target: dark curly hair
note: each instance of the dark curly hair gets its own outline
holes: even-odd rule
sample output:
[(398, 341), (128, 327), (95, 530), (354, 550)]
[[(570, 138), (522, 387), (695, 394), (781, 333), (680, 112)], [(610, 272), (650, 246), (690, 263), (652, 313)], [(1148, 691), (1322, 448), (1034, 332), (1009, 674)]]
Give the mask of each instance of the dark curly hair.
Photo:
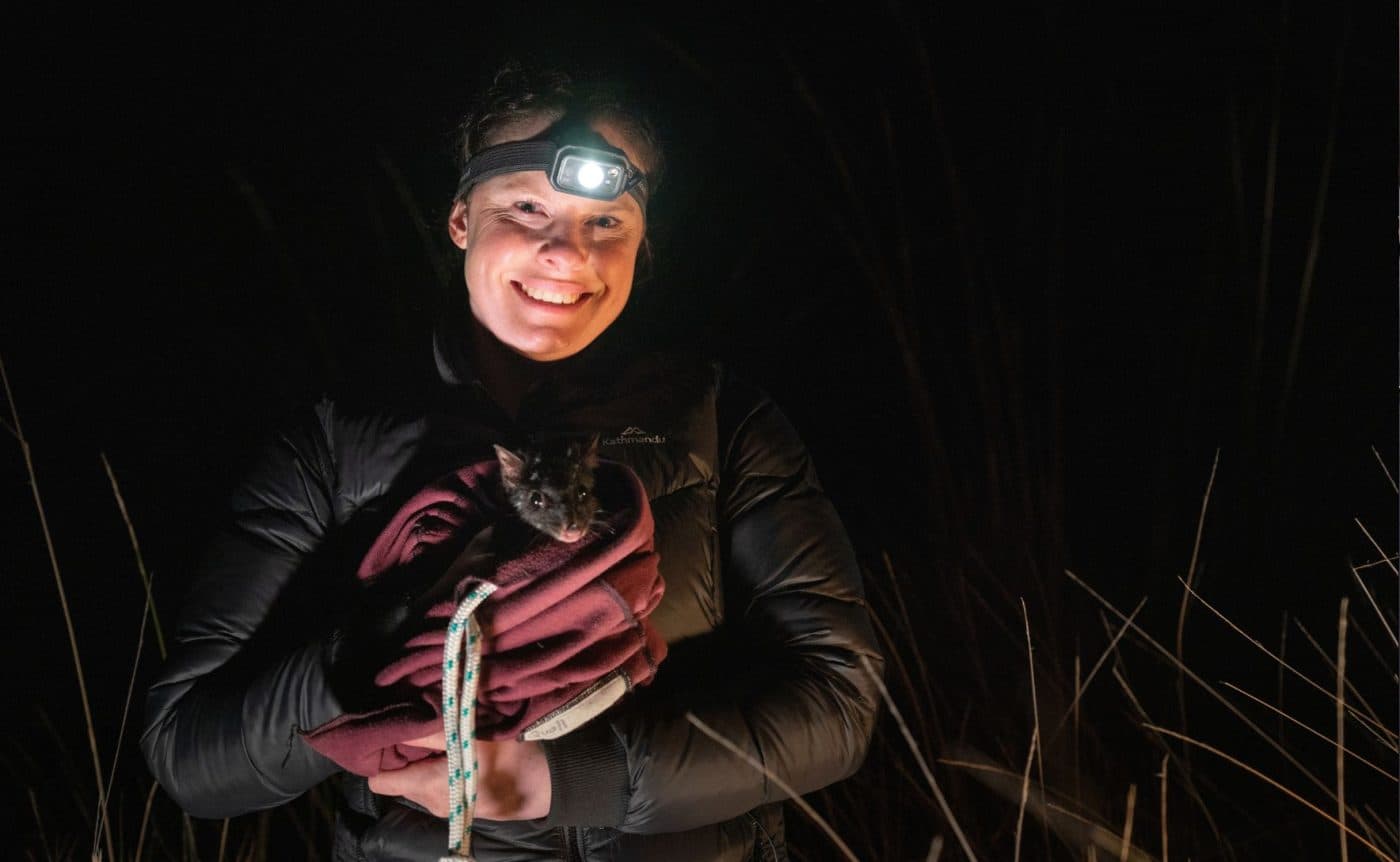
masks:
[(553, 119), (572, 113), (592, 121), (601, 120), (613, 125), (629, 143), (645, 169), (649, 194), (654, 195), (660, 181), (664, 166), (663, 152), (653, 125), (636, 98), (620, 83), (602, 79), (578, 83), (567, 72), (550, 68), (528, 68), (516, 60), (498, 67), (493, 77), (459, 127), (458, 162), (459, 170), (477, 152), (509, 137), (513, 131), (543, 115)]

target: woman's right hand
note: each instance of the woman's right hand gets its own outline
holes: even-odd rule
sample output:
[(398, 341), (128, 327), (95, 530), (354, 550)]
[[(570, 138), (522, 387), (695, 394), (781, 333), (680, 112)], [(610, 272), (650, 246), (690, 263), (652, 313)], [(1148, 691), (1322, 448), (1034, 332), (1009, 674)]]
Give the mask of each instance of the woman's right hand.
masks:
[[(552, 788), (547, 759), (539, 743), (533, 742), (476, 740), (478, 767), (476, 817), (499, 821), (533, 819), (546, 816), (550, 809)], [(411, 763), (400, 769), (382, 772), (369, 779), (369, 787), (375, 793), (402, 797), (415, 803), (439, 818), (448, 817), (449, 804), (446, 757), (438, 755)], [(445, 752), (445, 741), (442, 731), (421, 738), (407, 741), (405, 744)]]

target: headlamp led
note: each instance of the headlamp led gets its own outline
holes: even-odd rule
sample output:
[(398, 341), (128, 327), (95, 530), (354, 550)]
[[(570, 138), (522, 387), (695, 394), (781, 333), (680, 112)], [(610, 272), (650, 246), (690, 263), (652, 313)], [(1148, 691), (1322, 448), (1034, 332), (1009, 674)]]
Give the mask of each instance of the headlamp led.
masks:
[(620, 149), (608, 146), (560, 145), (550, 140), (512, 141), (483, 149), (468, 160), (458, 184), (457, 199), (463, 198), (476, 184), (502, 174), (520, 171), (540, 170), (547, 172), (552, 188), (565, 193), (600, 200), (614, 200), (624, 193), (631, 193), (645, 212), (647, 200), (646, 177)]

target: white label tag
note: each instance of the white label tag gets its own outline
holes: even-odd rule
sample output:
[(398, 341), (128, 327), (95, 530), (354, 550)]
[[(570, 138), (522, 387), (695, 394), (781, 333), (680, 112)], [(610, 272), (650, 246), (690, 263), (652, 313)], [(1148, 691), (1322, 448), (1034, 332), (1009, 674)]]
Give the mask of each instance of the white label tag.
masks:
[(628, 691), (628, 681), (625, 674), (618, 670), (610, 678), (597, 684), (563, 708), (545, 716), (525, 731), (521, 738), (525, 741), (552, 740), (563, 736), (597, 716), (621, 698)]

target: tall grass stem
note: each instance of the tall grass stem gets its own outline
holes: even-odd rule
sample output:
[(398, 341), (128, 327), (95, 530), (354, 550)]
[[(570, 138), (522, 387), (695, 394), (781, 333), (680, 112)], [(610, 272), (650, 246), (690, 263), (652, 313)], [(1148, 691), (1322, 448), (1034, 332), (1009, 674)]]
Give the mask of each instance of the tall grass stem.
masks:
[(1400, 571), (1391, 555), (1386, 553), (1370, 532), (1360, 520), (1354, 517), (1354, 521), (1366, 537), (1372, 544), (1391, 569), (1393, 573), (1400, 575)]
[(1137, 788), (1137, 784), (1130, 784), (1127, 795), (1125, 821), (1121, 839), (1119, 854), (1119, 862), (1127, 862), (1131, 845), (1131, 838), (1133, 830)]
[[(1275, 655), (1259, 641), (1246, 633), (1197, 593), (1186, 587), (1192, 596), (1238, 634), (1274, 660), (1286, 668), (1296, 676), (1330, 699), (1334, 697), (1333, 693)], [(1396, 744), (1387, 738), (1389, 731), (1378, 725), (1373, 725), (1373, 720), (1347, 705), (1348, 712), (1386, 744), (1393, 748)], [(1306, 635), (1306, 629), (1301, 629)]]
[(148, 791), (138, 835), (138, 840), (132, 862), (140, 862), (151, 815), (154, 798), (159, 787), (158, 783), (153, 780)]
[(1207, 743), (1166, 728), (1149, 724), (1143, 724), (1148, 729), (1176, 739), (1220, 757), (1269, 785), (1343, 830), (1374, 853), (1377, 858), (1391, 862), (1400, 862), (1329, 813), (1274, 779), (1227, 753)]
[(152, 579), (146, 567), (134, 526), (114, 472), (105, 453), (98, 453), (112, 489), (113, 495), (126, 528), (146, 597), (146, 609), (153, 624), (160, 656), (163, 660), (168, 656), (162, 626), (158, 617), (157, 608), (153, 598)]
[(54, 857), (48, 841), (47, 835), (44, 828), (40, 811), (33, 788), (27, 788), (27, 793), (33, 815), (35, 819), (36, 827), (44, 853), (45, 859), (49, 862), (53, 862)]
[(1066, 720), (1070, 718), (1072, 714), (1077, 716), (1080, 700), (1095, 676), (1106, 660), (1114, 651), (1119, 642), (1129, 629), (1130, 625), (1145, 605), (1148, 597), (1144, 596), (1138, 603), (1125, 622), (1111, 640), (1108, 646), (1096, 661), (1082, 682), (1078, 681), (1077, 667), (1078, 656), (1076, 659), (1076, 693), (1070, 705), (1050, 735), (1050, 741), (1052, 745), (1063, 727)]
[(885, 703), (901, 732), (932, 791), (937, 802), (967, 857), (970, 862), (976, 862), (977, 857), (941, 789), (929, 765), (915, 741), (912, 732), (880, 676), (874, 669), (867, 657), (862, 654), (861, 659), (865, 671), (875, 683)]
[[(1332, 790), (1328, 784), (1322, 781), (1246, 716), (1243, 712), (1187, 666), (1178, 662), (1177, 666), (1180, 671), (1223, 705), (1317, 787), (1331, 798)], [(1065, 574), (1120, 619), (1127, 620), (1121, 612), (1071, 571), (1066, 569)], [(1131, 626), (1141, 637), (1161, 655), (1170, 661), (1175, 661), (1174, 655), (1135, 623)], [(1265, 648), (1251, 638), (1249, 639), (1267, 653)], [(1312, 686), (1317, 684), (1307, 680)]]
[[(1290, 722), (1311, 734), (1331, 744), (1335, 743), (1334, 739), (1313, 728), (1282, 710), (1245, 690), (1227, 681), (1221, 681), (1223, 686), (1244, 696), (1259, 705), (1274, 712), (1282, 719)], [(1349, 749), (1344, 749), (1347, 754), (1393, 782), (1400, 782), (1400, 776), (1393, 774), (1357, 753)]]
[(1169, 862), (1168, 801), (1168, 766), (1169, 754), (1164, 754), (1161, 762), (1159, 775), (1160, 787), (1160, 829), (1161, 851), (1161, 862)]
[(1020, 795), (1015, 830), (1015, 836), (1013, 862), (1019, 862), (1021, 851), (1021, 846), (1024, 816), (1029, 795), (1030, 773), (1038, 747), (1038, 728), (1034, 728), (1032, 734), (1024, 768), (1021, 779)]
[(1350, 571), (1367, 598), (1394, 645), (1400, 648), (1400, 641), (1380, 607), (1371, 591), (1366, 585), (1355, 566), (1350, 566)]
[[(1338, 643), (1336, 669), (1337, 682), (1336, 735), (1336, 771), (1338, 814), (1339, 823), (1344, 824), (1346, 820), (1345, 791), (1345, 749), (1344, 745), (1345, 719), (1345, 685), (1347, 617), (1349, 597), (1342, 597), (1340, 604), (1338, 627)], [(1348, 852), (1346, 830), (1343, 824), (1339, 831), (1341, 862), (1348, 862)]]
[(1392, 488), (1393, 492), (1400, 494), (1400, 486), (1386, 464), (1381, 455), (1373, 444), (1371, 450)]
[(819, 815), (789, 784), (732, 742), (725, 738), (696, 716), (693, 712), (687, 711), (684, 716), (696, 728), (772, 781), (810, 818), (820, 827), (846, 858), (854, 862), (859, 862), (858, 858), (824, 818)]
[[(1176, 659), (1179, 667), (1184, 667), (1184, 632), (1191, 588), (1195, 581), (1204, 524), (1219, 462), (1220, 450), (1217, 447), (1198, 517), (1191, 555), (1186, 574), (1187, 593), (1183, 594), (1178, 616), (1176, 631)], [(1185, 696), (1185, 679), (1182, 673), (1177, 674), (1177, 691), (1179, 716), (1183, 729), (1187, 723)]]
[(0, 359), (0, 380), (3, 384), (11, 415), (11, 426), (21, 450), (60, 602), (77, 679), (98, 797), (98, 807), (105, 834), (108, 858), (115, 861), (116, 857), (114, 851), (95, 730), (76, 634), (68, 601), (33, 462), (30, 445), (24, 434), (17, 407), (3, 359)]

